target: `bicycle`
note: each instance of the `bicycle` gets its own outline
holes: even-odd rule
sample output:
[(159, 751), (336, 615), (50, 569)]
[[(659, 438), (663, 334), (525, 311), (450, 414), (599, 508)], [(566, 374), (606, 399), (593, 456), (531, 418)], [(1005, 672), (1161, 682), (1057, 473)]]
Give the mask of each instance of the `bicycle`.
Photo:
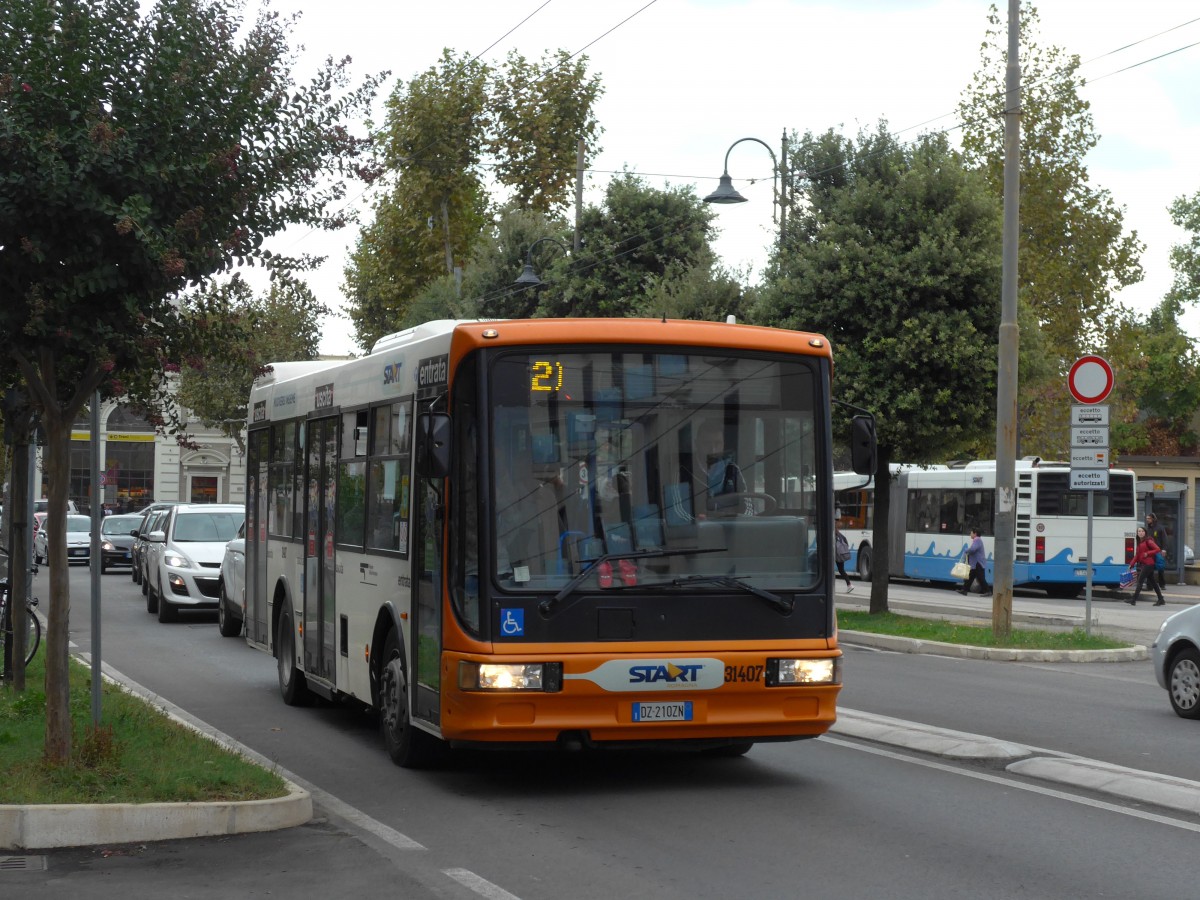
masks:
[[(26, 617), (26, 650), (25, 665), (29, 666), (40, 645), (42, 630), (41, 622), (35, 611), (39, 599), (32, 597), (25, 601)], [(13, 632), (13, 625), (8, 604), (10, 593), (10, 583), (8, 577), (0, 577), (0, 622), (3, 626), (0, 630), (0, 663), (2, 663)]]

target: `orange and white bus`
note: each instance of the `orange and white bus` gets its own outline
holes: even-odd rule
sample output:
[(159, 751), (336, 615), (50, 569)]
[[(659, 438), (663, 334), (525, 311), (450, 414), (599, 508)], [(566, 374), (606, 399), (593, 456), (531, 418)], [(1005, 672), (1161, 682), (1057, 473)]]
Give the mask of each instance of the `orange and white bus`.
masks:
[[(813, 738), (831, 726), (842, 673), (833, 602), (832, 360), (827, 341), (818, 335), (735, 324), (668, 320), (539, 320), (430, 323), (381, 339), (368, 356), (348, 361), (278, 363), (254, 384), (249, 403), (245, 597), (241, 604), (248, 642), (276, 656), (283, 699), (297, 705), (313, 695), (360, 702), (378, 712), (386, 749), (399, 765), (418, 766), (449, 746), (634, 747), (671, 744), (728, 756), (744, 753), (755, 742)], [(875, 439), (869, 416), (853, 420), (855, 468), (872, 466)]]

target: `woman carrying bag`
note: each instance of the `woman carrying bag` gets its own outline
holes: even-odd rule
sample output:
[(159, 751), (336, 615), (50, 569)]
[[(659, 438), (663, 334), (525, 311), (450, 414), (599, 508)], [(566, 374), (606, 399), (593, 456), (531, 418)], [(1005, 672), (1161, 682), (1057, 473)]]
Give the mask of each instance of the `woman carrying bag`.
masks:
[(1124, 601), (1131, 605), (1135, 605), (1144, 584), (1148, 581), (1153, 588), (1157, 598), (1155, 605), (1164, 605), (1165, 601), (1156, 577), (1155, 564), (1156, 555), (1161, 551), (1158, 545), (1148, 534), (1146, 528), (1138, 526), (1137, 531), (1137, 543), (1131, 569), (1136, 567), (1137, 573), (1136, 585), (1133, 597)]
[(981, 595), (991, 593), (986, 581), (986, 557), (985, 550), (978, 528), (972, 528), (970, 533), (971, 541), (966, 551), (966, 562), (970, 569), (962, 587), (955, 589), (961, 594), (968, 594), (973, 581), (978, 580)]

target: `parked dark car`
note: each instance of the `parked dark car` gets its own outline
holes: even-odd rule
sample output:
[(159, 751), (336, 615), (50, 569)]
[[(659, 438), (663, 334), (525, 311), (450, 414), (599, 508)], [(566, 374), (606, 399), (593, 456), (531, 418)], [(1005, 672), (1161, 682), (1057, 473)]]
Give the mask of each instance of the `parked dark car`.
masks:
[(141, 516), (133, 514), (113, 515), (104, 517), (101, 524), (101, 559), (100, 570), (103, 575), (108, 568), (116, 566), (132, 566), (132, 549), (134, 542), (133, 532), (141, 521)]

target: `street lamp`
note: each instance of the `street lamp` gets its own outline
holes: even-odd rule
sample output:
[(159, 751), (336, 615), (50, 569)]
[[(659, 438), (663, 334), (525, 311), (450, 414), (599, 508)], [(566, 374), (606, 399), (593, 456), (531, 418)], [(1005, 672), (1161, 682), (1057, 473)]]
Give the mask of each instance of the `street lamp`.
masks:
[(527, 249), (526, 263), (520, 276), (513, 282), (514, 286), (523, 287), (537, 287), (543, 283), (534, 271), (532, 264), (532, 251), (540, 244), (547, 242), (555, 243), (565, 254), (569, 251), (564, 243), (552, 237), (542, 237), (532, 243)]
[(730, 154), (734, 147), (745, 141), (753, 141), (765, 147), (773, 160), (773, 201), (778, 207), (778, 222), (780, 227), (779, 242), (783, 248), (786, 221), (787, 157), (787, 139), (785, 131), (782, 138), (782, 164), (776, 157), (771, 147), (760, 139), (753, 137), (745, 137), (737, 140), (728, 149), (725, 156), (724, 170), (716, 189), (702, 200), (707, 203), (727, 204), (747, 202), (746, 198), (733, 187), (728, 164)]

